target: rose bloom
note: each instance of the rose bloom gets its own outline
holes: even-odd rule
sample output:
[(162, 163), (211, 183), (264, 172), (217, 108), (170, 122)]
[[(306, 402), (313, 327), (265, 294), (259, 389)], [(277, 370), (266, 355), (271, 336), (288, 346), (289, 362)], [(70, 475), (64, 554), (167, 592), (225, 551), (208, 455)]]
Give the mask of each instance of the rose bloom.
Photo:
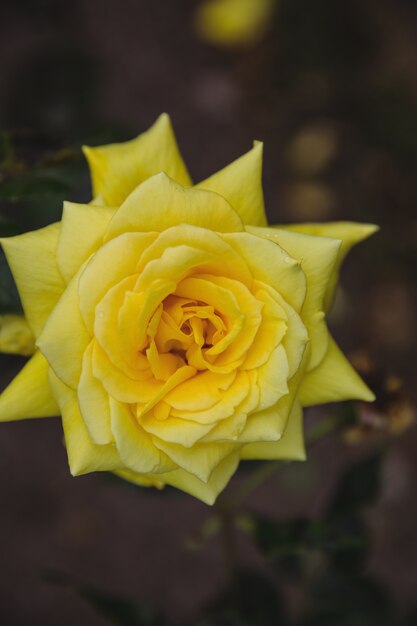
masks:
[(224, 488), (242, 459), (305, 459), (301, 407), (325, 402), (349, 399), (373, 400), (373, 395), (357, 375), (328, 332), (325, 315), (331, 303), (341, 261), (351, 246), (374, 232), (375, 226), (344, 223), (267, 227), (261, 182), (262, 144), (258, 143), (245, 155), (194, 187), (177, 147), (169, 117), (163, 114), (149, 130), (131, 142), (84, 149), (91, 171), (95, 199), (88, 205), (65, 203), (62, 222), (1, 241), (20, 294), (27, 321), (36, 339), (37, 350), (0, 398), (1, 421), (61, 415), (71, 472), (73, 476), (106, 469), (140, 485), (172, 485), (210, 504)]

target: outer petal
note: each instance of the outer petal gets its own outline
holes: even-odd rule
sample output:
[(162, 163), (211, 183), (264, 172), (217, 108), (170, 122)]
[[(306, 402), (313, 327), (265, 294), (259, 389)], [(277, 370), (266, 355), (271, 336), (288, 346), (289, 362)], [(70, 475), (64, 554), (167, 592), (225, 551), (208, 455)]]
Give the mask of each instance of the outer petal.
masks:
[(167, 484), (192, 495), (207, 504), (213, 505), (218, 495), (225, 487), (236, 470), (238, 465), (239, 459), (238, 453), (233, 453), (227, 457), (216, 467), (207, 483), (201, 481), (193, 475), (181, 469), (162, 474), (141, 474), (126, 470), (114, 472), (124, 479), (141, 486), (153, 486), (161, 489)]
[(48, 380), (48, 363), (40, 352), (36, 351), (32, 357), (4, 391), (0, 396), (0, 421), (14, 421), (28, 418), (49, 417), (59, 415), (60, 411), (53, 397)]
[(212, 473), (208, 481), (204, 483), (192, 474), (181, 469), (160, 475), (160, 477), (165, 483), (192, 495), (197, 498), (210, 505), (214, 504), (216, 499), (219, 494), (225, 487), (236, 470), (239, 462), (239, 456), (238, 452), (233, 452), (219, 463)]
[(217, 466), (239, 446), (233, 443), (196, 443), (192, 448), (186, 448), (178, 444), (167, 443), (153, 436), (152, 439), (155, 445), (172, 459), (177, 466), (194, 475), (200, 480), (204, 482), (208, 482), (213, 472)]
[(102, 194), (99, 194), (92, 198), (92, 199), (89, 203), (90, 205), (103, 207), (108, 206), (104, 197)]
[(266, 226), (267, 222), (265, 213), (262, 183), (262, 163), (263, 143), (255, 142), (253, 147), (250, 151), (210, 177), (196, 185), (197, 188), (213, 191), (223, 196), (240, 216), (245, 225)]
[(9, 238), (0, 238), (1, 243), (14, 276), (27, 320), (29, 325), (36, 337), (39, 335), (51, 311), (59, 299), (65, 288), (65, 284), (58, 267), (56, 259), (56, 252), (61, 224), (55, 223), (44, 228), (21, 235)]
[(165, 487), (165, 483), (161, 480), (154, 474), (143, 474), (137, 473), (127, 469), (124, 469), (113, 472), (118, 476), (123, 479), (142, 487), (154, 487), (160, 490)]
[(115, 447), (111, 445), (97, 445), (91, 440), (79, 410), (76, 393), (59, 380), (53, 372), (49, 369), (49, 380), (54, 393), (58, 400), (62, 416), (62, 420), (71, 475), (75, 476), (95, 471), (111, 471), (123, 467)]
[(159, 232), (180, 224), (189, 224), (221, 232), (234, 232), (243, 230), (243, 225), (239, 216), (222, 196), (213, 192), (191, 188), (183, 187), (170, 178), (164, 173), (159, 173), (146, 181), (134, 190), (116, 213), (109, 225), (106, 236), (107, 240), (127, 232), (147, 232), (154, 231)]
[(101, 243), (103, 235), (108, 224), (116, 209), (108, 207), (78, 204), (66, 202), (64, 207), (57, 253), (57, 264), (67, 284), (83, 264)]
[(31, 356), (35, 350), (35, 339), (23, 315), (8, 314), (0, 315), (0, 352), (12, 354), (17, 354), (25, 356)]
[(85, 146), (83, 150), (89, 164), (92, 178), (93, 194), (102, 194), (108, 205), (113, 206), (119, 206), (126, 198), (140, 183), (157, 173), (163, 171), (182, 185), (191, 185), (191, 181), (179, 151), (168, 114), (162, 114), (151, 128), (132, 141), (93, 148)]
[(51, 314), (37, 342), (38, 346), (52, 368), (62, 381), (73, 389), (77, 388), (81, 372), (83, 354), (91, 340), (80, 313), (77, 288), (78, 280), (77, 275), (72, 280), (63, 294), (59, 302)]
[(306, 456), (305, 450), (302, 419), (302, 407), (297, 401), (293, 406), (292, 410), (289, 416), (286, 428), (282, 437), (279, 441), (270, 441), (262, 443), (251, 443), (244, 446), (240, 452), (241, 459), (254, 460), (266, 459), (273, 460), (305, 460)]
[(330, 338), (328, 350), (323, 360), (317, 368), (307, 373), (302, 381), (300, 389), (300, 401), (303, 406), (309, 406), (323, 403), (353, 399), (372, 401), (376, 398), (355, 371), (340, 350), (334, 340)]
[(311, 235), (335, 238), (342, 241), (341, 247), (328, 284), (325, 296), (324, 307), (326, 311), (331, 307), (338, 279), (339, 269), (345, 257), (353, 246), (369, 237), (377, 231), (379, 227), (372, 224), (349, 222), (330, 222), (328, 223), (314, 223), (292, 224), (278, 227), (280, 228)]

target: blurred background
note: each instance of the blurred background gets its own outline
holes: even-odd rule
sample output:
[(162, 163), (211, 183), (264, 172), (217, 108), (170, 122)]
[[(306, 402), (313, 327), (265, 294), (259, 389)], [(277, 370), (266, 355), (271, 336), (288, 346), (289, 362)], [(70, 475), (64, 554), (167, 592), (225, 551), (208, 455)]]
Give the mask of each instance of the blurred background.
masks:
[[(47, 0), (1, 0), (0, 9), (0, 235), (41, 227), (60, 218), (63, 199), (89, 201), (91, 192), (80, 145), (126, 140), (147, 129), (162, 111), (170, 113), (181, 149), (194, 181), (201, 180), (247, 151), (255, 138), (265, 142), (264, 185), (269, 222), (354, 220), (379, 223), (382, 231), (352, 252), (343, 268), (341, 284), (330, 323), (337, 340), (378, 395), (372, 408), (350, 403), (307, 411), (306, 428), (338, 414), (348, 426), (312, 447), (307, 463), (285, 465), (253, 492), (225, 535), (223, 507), (214, 510), (183, 494), (134, 488), (107, 474), (70, 478), (59, 419), (0, 425), (0, 623), (6, 626), (88, 624), (225, 626), (291, 624), (299, 626), (414, 626), (417, 622), (417, 430), (415, 426), (417, 206), (417, 7), (413, 0), (211, 0), (163, 0), (74, 0), (64, 3)], [(19, 307), (13, 283), (1, 257), (0, 314), (14, 312)], [(20, 357), (0, 355), (1, 381), (3, 387), (25, 362)], [(245, 464), (229, 488), (237, 489), (258, 464)]]

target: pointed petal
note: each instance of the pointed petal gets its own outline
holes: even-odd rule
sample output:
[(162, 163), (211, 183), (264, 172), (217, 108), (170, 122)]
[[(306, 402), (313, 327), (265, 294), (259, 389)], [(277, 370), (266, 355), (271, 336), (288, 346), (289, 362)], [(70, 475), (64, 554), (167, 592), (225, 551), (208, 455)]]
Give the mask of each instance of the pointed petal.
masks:
[(122, 479), (142, 487), (154, 487), (160, 490), (165, 487), (165, 483), (158, 478), (156, 474), (143, 474), (137, 473), (127, 469), (119, 470), (113, 472)]
[(208, 481), (204, 483), (191, 473), (181, 469), (160, 475), (160, 477), (165, 483), (188, 493), (209, 505), (213, 505), (217, 497), (223, 490), (236, 470), (239, 462), (239, 453), (233, 452), (219, 463), (212, 473)]
[(194, 475), (200, 480), (204, 482), (208, 482), (212, 473), (222, 460), (230, 455), (236, 448), (235, 443), (197, 443), (190, 449), (178, 444), (167, 443), (153, 436), (152, 440), (157, 448), (163, 452), (180, 468)]
[(131, 141), (103, 146), (94, 148), (85, 146), (83, 150), (90, 168), (94, 195), (101, 194), (109, 206), (119, 206), (136, 187), (145, 180), (162, 171), (183, 185), (191, 185), (191, 180), (179, 151), (169, 116), (163, 113), (150, 129)]
[(108, 206), (104, 197), (102, 194), (97, 194), (89, 203), (89, 204), (95, 206), (99, 206), (103, 207)]
[(61, 225), (61, 229), (57, 251), (57, 264), (67, 284), (88, 258), (100, 245), (105, 231), (109, 222), (116, 210), (109, 207), (77, 204), (65, 201)]
[(30, 329), (24, 316), (11, 314), (0, 315), (0, 352), (4, 353), (15, 354), (26, 356), (31, 356), (35, 350), (35, 339)]
[(60, 411), (53, 397), (48, 380), (48, 366), (47, 362), (40, 352), (36, 351), (35, 353), (0, 396), (0, 421), (12, 421), (30, 418), (49, 417), (59, 415)]
[(336, 262), (332, 272), (326, 292), (324, 306), (327, 312), (332, 305), (337, 284), (340, 266), (348, 253), (353, 246), (366, 239), (379, 230), (379, 227), (373, 224), (349, 222), (329, 222), (327, 223), (307, 223), (286, 225), (278, 228), (287, 229), (296, 232), (312, 235), (340, 239), (342, 242)]
[(318, 367), (306, 374), (302, 382), (300, 389), (300, 401), (303, 406), (308, 406), (330, 402), (354, 399), (368, 401), (373, 401), (375, 396), (362, 380), (350, 364), (338, 347), (335, 341), (330, 337), (328, 350), (325, 357)]
[(36, 337), (39, 335), (51, 311), (59, 299), (65, 288), (65, 284), (58, 267), (56, 259), (56, 252), (61, 224), (55, 223), (41, 229), (13, 237), (0, 239), (8, 262), (11, 268), (19, 293), (28, 323)]
[(64, 384), (50, 369), (49, 378), (50, 384), (58, 401), (61, 413), (70, 470), (73, 477), (95, 471), (110, 471), (124, 467), (113, 444), (105, 445), (96, 445), (90, 437), (79, 410), (76, 393)]
[(281, 439), (277, 441), (270, 441), (262, 443), (250, 443), (242, 448), (240, 454), (241, 459), (252, 460), (266, 459), (273, 460), (305, 460), (306, 456), (304, 441), (302, 417), (302, 407), (297, 401), (293, 406), (283, 435)]
[(213, 192), (181, 186), (164, 173), (159, 173), (146, 181), (134, 190), (116, 213), (109, 225), (106, 238), (110, 239), (126, 232), (159, 232), (180, 224), (189, 224), (220, 232), (234, 232), (243, 230), (243, 225), (238, 215), (223, 197)]
[(160, 489), (167, 485), (177, 488), (193, 496), (209, 505), (213, 505), (217, 497), (223, 490), (236, 470), (238, 465), (239, 459), (238, 453), (233, 453), (226, 458), (216, 467), (207, 483), (201, 481), (193, 475), (181, 469), (176, 470), (161, 474), (143, 474), (137, 473), (127, 470), (116, 471), (115, 473), (122, 478), (140, 486), (153, 486)]
[(225, 198), (239, 215), (245, 225), (265, 226), (267, 222), (264, 206), (262, 183), (262, 163), (263, 143), (255, 142), (254, 146), (250, 151), (207, 179), (199, 183), (196, 187), (218, 193)]
[(77, 388), (81, 373), (83, 354), (90, 341), (90, 336), (81, 317), (77, 287), (78, 283), (78, 276), (75, 276), (70, 283), (52, 312), (38, 340), (37, 345), (58, 377), (67, 385), (73, 389)]

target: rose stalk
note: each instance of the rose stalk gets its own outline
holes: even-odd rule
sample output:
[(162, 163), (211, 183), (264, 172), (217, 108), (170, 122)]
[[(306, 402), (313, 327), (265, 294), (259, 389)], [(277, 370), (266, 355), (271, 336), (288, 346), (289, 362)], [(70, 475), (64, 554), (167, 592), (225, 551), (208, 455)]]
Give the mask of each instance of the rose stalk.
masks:
[(261, 180), (263, 146), (259, 142), (246, 154), (194, 187), (178, 149), (168, 115), (162, 115), (148, 131), (129, 142), (84, 150), (91, 170), (94, 198), (89, 205), (65, 203), (62, 221), (30, 233), (0, 240), (17, 284), (28, 324), (36, 339), (37, 350), (0, 398), (0, 421), (61, 415), (71, 474), (108, 470), (140, 485), (162, 487), (168, 483), (212, 505), (243, 459), (305, 459), (301, 407), (325, 402), (352, 399), (373, 400), (373, 395), (347, 361), (329, 333), (326, 322), (342, 260), (351, 247), (377, 230), (373, 225), (346, 222), (267, 227)]

